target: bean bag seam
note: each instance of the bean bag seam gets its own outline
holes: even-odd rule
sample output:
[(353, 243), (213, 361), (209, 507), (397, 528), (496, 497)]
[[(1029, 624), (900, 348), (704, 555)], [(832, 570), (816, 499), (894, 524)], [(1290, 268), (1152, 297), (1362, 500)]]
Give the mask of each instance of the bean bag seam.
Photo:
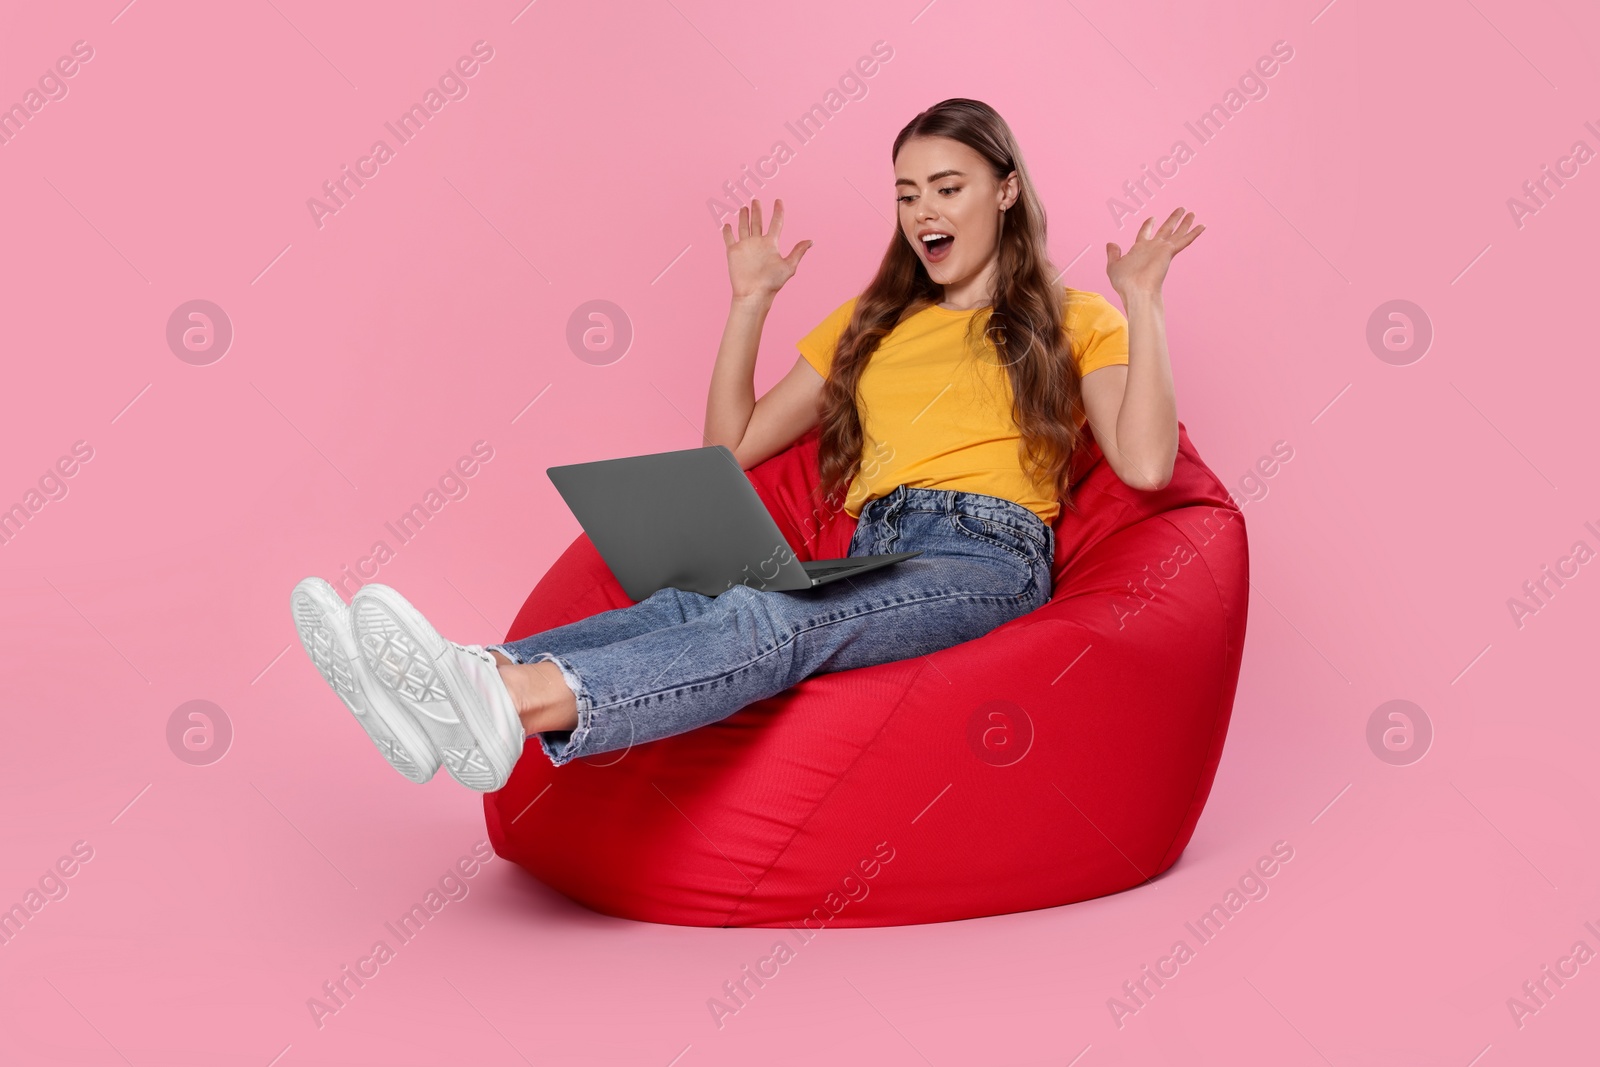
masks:
[(890, 723), (897, 717), (907, 698), (926, 667), (926, 657), (919, 657), (923, 662), (919, 663), (915, 673), (908, 680), (900, 698), (869, 741), (863, 745), (857, 755), (843, 772), (836, 776), (824, 795), (816, 804), (762, 873), (757, 881), (729, 912), (722, 925), (727, 928), (738, 913), (755, 895), (765, 880), (778, 865), (789, 849), (814, 819), (816, 815), (851, 773), (862, 758), (875, 746)]
[[(1169, 841), (1157, 858), (1157, 864), (1162, 872), (1172, 865), (1160, 866), (1170, 852), (1182, 829), (1187, 824), (1200, 788), (1200, 783), (1205, 777), (1205, 769), (1201, 768), (1196, 778), (1189, 800), (1183, 808), (1183, 816)], [(1207, 563), (1206, 572), (1211, 582), (1218, 606), (1224, 608), (1223, 615), (1226, 620), (1225, 602), (1214, 571), (1202, 553), (1196, 550), (1196, 556), (1203, 562)], [(1213, 727), (1207, 743), (1208, 755), (1214, 745), (1221, 716), (1218, 712), (1222, 703), (1222, 692), (1219, 691), (1213, 710)], [(1160, 516), (1164, 522), (1182, 535), (1186, 542), (1193, 545), (1195, 540), (1186, 532), (1178, 528), (1178, 523), (1170, 517), (1172, 512), (1161, 512)], [(1224, 650), (1224, 665), (1229, 661), (1233, 644), (1231, 633), (1225, 623), (1223, 627)], [(1242, 513), (1232, 508), (1242, 523)]]
[[(1097, 486), (1085, 484), (1081, 486), (1081, 494), (1094, 494), (1105, 500), (1114, 502), (1120, 507), (1120, 512), (1115, 521), (1109, 523), (1103, 533), (1086, 547), (1080, 538), (1074, 541), (1072, 556), (1062, 558), (1062, 572), (1065, 573), (1076, 559), (1105, 540), (1133, 524), (1124, 521), (1133, 507), (1129, 501), (1114, 495)], [(1059, 552), (1063, 543), (1058, 521), (1056, 528), (1056, 544)]]

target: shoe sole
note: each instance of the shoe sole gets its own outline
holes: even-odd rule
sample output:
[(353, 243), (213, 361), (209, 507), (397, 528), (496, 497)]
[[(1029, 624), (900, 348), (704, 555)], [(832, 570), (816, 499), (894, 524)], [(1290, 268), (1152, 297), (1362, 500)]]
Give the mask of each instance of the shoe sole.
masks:
[(353, 599), (354, 628), (359, 649), (371, 673), (407, 705), (413, 716), (428, 716), (422, 727), (428, 731), (447, 771), (464, 786), (479, 792), (493, 792), (503, 787), (515, 762), (505, 763), (491, 723), (484, 721), (478, 701), (472, 697), (472, 687), (452, 661), (454, 649), (410, 603), (390, 588), (373, 584), (362, 587)]
[(365, 691), (361, 674), (364, 669), (344, 614), (348, 609), (331, 586), (319, 579), (308, 579), (298, 584), (292, 594), (292, 611), (299, 638), (314, 666), (356, 719), (390, 765), (407, 780), (420, 784), (430, 781), (440, 766), (429, 741), (420, 727), (401, 713), (392, 709), (386, 715), (378, 702)]

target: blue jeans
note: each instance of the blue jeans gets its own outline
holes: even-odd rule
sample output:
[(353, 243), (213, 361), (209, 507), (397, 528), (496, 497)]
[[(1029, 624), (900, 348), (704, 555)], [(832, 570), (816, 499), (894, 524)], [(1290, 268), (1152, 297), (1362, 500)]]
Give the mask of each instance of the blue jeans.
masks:
[(747, 705), (776, 694), (813, 674), (853, 669), (923, 655), (976, 638), (1043, 605), (1050, 597), (1055, 534), (1036, 514), (1014, 502), (985, 494), (901, 486), (863, 508), (848, 551), (850, 557), (922, 549), (922, 555), (866, 573), (802, 591), (758, 590), (740, 583), (713, 597), (668, 587), (628, 607), (608, 611), (516, 641), (488, 646), (517, 663), (554, 661), (575, 696), (578, 722), (574, 729), (533, 734), (554, 765), (674, 735), (723, 719)]

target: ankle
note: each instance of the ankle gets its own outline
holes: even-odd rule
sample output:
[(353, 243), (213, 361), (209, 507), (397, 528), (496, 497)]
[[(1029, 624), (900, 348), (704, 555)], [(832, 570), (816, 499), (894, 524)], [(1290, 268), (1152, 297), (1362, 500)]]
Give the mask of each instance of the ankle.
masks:
[(533, 664), (512, 664), (500, 667), (499, 671), (526, 734), (555, 730), (569, 730), (577, 727), (576, 699), (557, 667), (546, 660)]
[(523, 665), (508, 662), (497, 666), (498, 673), (512, 700), (514, 708), (520, 716), (531, 710), (534, 700), (527, 684), (526, 672)]

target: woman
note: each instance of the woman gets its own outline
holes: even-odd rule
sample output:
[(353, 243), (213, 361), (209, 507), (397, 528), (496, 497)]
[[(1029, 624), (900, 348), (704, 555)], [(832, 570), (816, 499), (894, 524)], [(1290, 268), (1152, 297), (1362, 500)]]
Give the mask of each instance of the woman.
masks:
[(819, 423), (821, 491), (857, 521), (850, 556), (920, 549), (921, 556), (799, 593), (733, 586), (716, 598), (666, 587), (637, 604), (488, 648), (447, 641), (398, 592), (374, 582), (359, 589), (348, 609), (328, 583), (311, 577), (297, 585), (291, 602), (300, 636), (313, 661), (396, 769), (413, 781), (428, 781), (442, 761), (459, 782), (484, 793), (502, 788), (531, 733), (555, 765), (687, 731), (783, 690), (809, 676), (922, 655), (977, 638), (1049, 600), (1057, 517), (1074, 455), (1092, 433), (1113, 471), (1131, 487), (1159, 490), (1170, 478), (1179, 438), (1160, 287), (1172, 258), (1204, 230), (1179, 208), (1158, 228), (1147, 218), (1128, 253), (1107, 244), (1107, 274), (1127, 317), (1096, 293), (1060, 287), (1046, 253), (1045, 217), (1008, 124), (987, 104), (957, 97), (918, 114), (897, 136), (892, 150), (899, 226), (872, 282), (798, 343), (802, 355), (783, 380), (755, 401), (753, 372), (763, 321), (811, 242), (780, 257), (781, 199), (764, 234), (759, 201), (740, 211), (737, 236), (724, 226), (733, 301), (709, 387), (704, 443), (727, 445), (745, 470), (777, 454)]

